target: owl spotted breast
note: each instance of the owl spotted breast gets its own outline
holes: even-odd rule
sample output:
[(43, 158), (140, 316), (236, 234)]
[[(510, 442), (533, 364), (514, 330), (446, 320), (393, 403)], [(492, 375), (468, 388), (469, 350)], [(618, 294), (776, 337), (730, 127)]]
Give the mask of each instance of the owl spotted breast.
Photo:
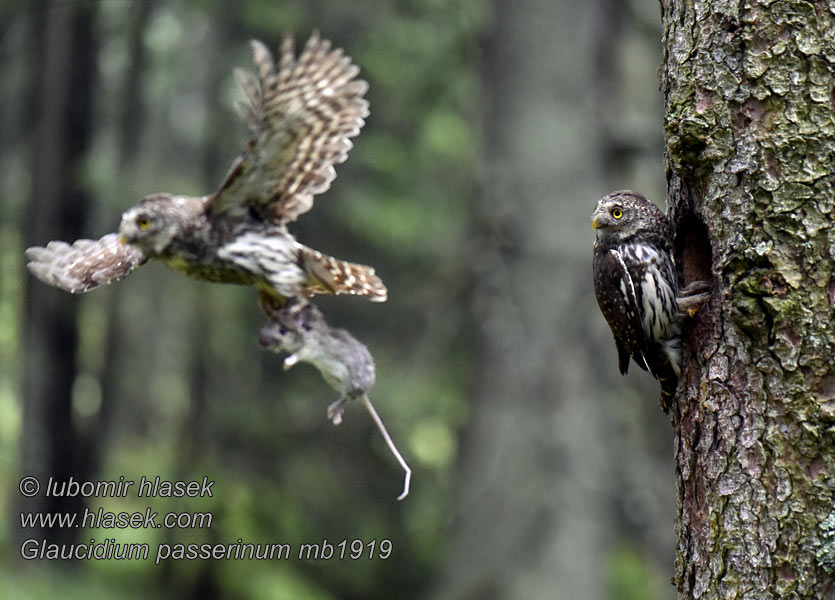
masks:
[(252, 285), (279, 300), (298, 295), (306, 297), (319, 293), (362, 295), (374, 301), (386, 301), (387, 290), (373, 268), (336, 259), (298, 243), (286, 226), (312, 207), (314, 196), (327, 190), (336, 176), (334, 165), (344, 161), (368, 114), (367, 83), (357, 78), (359, 70), (344, 53), (314, 33), (297, 57), (289, 36), (282, 43), (277, 68), (267, 48), (258, 41), (251, 42), (258, 76), (236, 71), (236, 77), (248, 100), (238, 107), (252, 134), (243, 154), (236, 160), (217, 192), (201, 198), (159, 193), (147, 197), (123, 214), (118, 234), (109, 234), (97, 241), (80, 240), (71, 245), (59, 241), (26, 250), (29, 272), (46, 283), (77, 294), (122, 279), (150, 259), (160, 259), (171, 268), (200, 279), (216, 282)]
[(661, 384), (660, 403), (665, 412), (669, 411), (681, 369), (680, 335), (682, 318), (709, 295), (702, 291), (708, 286), (701, 282), (684, 290), (679, 288), (672, 250), (671, 227), (667, 218), (654, 204), (642, 196), (630, 191), (619, 191), (602, 198), (593, 214), (592, 224), (596, 232), (593, 260), (594, 286), (598, 304), (614, 336), (618, 352), (620, 373), (626, 375), (631, 357), (641, 368), (650, 372)]

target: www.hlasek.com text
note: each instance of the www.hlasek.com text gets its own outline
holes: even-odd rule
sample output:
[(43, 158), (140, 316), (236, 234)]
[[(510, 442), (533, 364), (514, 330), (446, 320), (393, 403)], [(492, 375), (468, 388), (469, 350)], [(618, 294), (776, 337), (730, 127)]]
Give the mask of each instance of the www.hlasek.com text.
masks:
[(20, 512), (21, 528), (61, 529), (80, 528), (105, 529), (138, 529), (142, 528), (191, 529), (199, 529), (212, 528), (213, 518), (212, 512), (167, 512), (162, 517), (149, 506), (144, 511), (126, 512), (118, 512), (106, 511), (102, 508), (92, 509), (84, 507), (83, 513), (68, 512), (58, 513)]

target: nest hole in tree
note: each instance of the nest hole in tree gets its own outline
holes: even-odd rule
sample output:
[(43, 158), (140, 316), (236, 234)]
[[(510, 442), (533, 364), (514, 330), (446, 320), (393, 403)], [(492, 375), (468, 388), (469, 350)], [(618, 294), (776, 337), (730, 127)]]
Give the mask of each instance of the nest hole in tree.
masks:
[(697, 215), (690, 213), (682, 218), (679, 222), (675, 238), (675, 256), (677, 264), (681, 265), (681, 272), (684, 287), (695, 281), (712, 281), (712, 249), (709, 238), (707, 227)]

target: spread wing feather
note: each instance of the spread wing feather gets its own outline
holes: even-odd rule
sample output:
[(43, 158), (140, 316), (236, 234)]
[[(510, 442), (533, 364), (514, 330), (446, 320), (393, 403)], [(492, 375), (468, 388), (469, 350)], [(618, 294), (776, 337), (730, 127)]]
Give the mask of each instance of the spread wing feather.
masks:
[(368, 113), (368, 103), (363, 97), (368, 87), (366, 81), (356, 79), (360, 69), (339, 49), (332, 49), (330, 43), (314, 33), (296, 58), (292, 39), (286, 36), (280, 48), (277, 70), (270, 51), (257, 40), (251, 43), (258, 76), (237, 71), (236, 78), (248, 101), (238, 105), (239, 112), (253, 134), (243, 154), (233, 165), (212, 202), (212, 214), (254, 209), (264, 218), (278, 225), (292, 221), (312, 207), (314, 195), (327, 191), (336, 175), (334, 165), (345, 161), (352, 146), (350, 138), (358, 135)]
[(28, 260), (27, 267), (34, 276), (45, 283), (72, 293), (86, 292), (100, 285), (121, 281), (138, 266), (146, 262), (146, 257), (137, 247), (122, 243), (117, 233), (111, 233), (98, 240), (80, 239), (71, 245), (61, 241), (51, 241), (44, 247), (29, 247), (24, 254)]

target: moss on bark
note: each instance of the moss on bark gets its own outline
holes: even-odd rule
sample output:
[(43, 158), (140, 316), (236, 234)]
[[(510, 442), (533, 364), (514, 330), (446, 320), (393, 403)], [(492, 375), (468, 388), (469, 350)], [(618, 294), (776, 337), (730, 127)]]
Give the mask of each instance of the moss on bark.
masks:
[(706, 225), (712, 253), (711, 269), (718, 291), (686, 335), (687, 363), (675, 418), (679, 516), (675, 583), (682, 598), (835, 598), (835, 339), (835, 277), (835, 229), (833, 219), (835, 147), (835, 2), (662, 0), (665, 54), (661, 83), (666, 97), (666, 129), (670, 211), (677, 224), (696, 217)]

